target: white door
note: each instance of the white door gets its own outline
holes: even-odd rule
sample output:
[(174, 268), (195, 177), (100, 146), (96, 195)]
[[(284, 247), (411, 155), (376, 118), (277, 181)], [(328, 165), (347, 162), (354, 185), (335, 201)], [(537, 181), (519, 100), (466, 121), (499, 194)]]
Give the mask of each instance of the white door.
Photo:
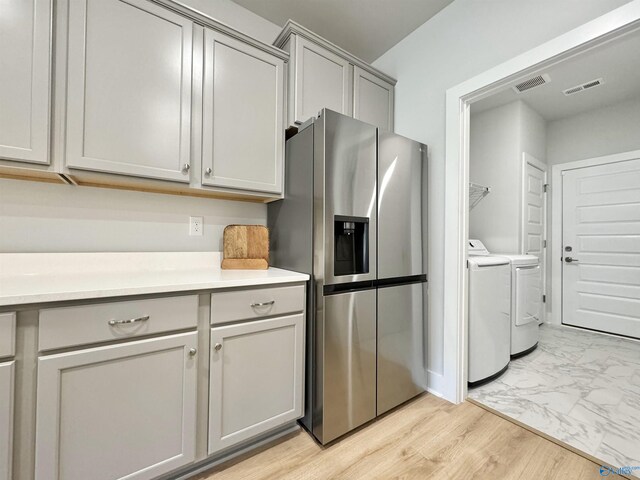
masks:
[(640, 338), (640, 159), (582, 168), (563, 172), (563, 193), (563, 267), (562, 271), (563, 299), (563, 323), (632, 337)]
[(294, 78), (294, 117), (292, 122), (302, 123), (317, 115), (321, 109), (326, 108), (347, 115), (352, 115), (352, 85), (353, 77), (351, 64), (343, 58), (299, 36), (295, 36), (295, 57), (292, 65), (295, 69)]
[(197, 332), (191, 332), (40, 357), (38, 364), (37, 406), (36, 417), (36, 480), (73, 480), (150, 479), (195, 461), (197, 356), (191, 350), (197, 348)]
[(357, 66), (354, 66), (354, 103), (353, 114), (354, 118), (358, 119), (381, 128), (388, 131), (393, 131), (394, 105), (394, 86)]
[(233, 325), (211, 328), (210, 408), (209, 415), (209, 454), (214, 453), (301, 417), (303, 406), (303, 334), (304, 314), (241, 323)]
[(51, 0), (1, 0), (0, 8), (0, 158), (39, 163), (49, 163), (49, 112), (50, 66)]
[[(546, 211), (546, 202), (547, 166), (527, 153), (523, 153), (522, 221), (521, 242), (521, 253), (538, 256), (540, 268), (539, 275), (541, 283), (540, 294), (546, 301), (546, 254), (547, 250)], [(540, 323), (544, 321), (545, 307), (540, 310)]]
[(11, 480), (12, 464), (13, 419), (14, 391), (14, 375), (15, 361), (0, 364), (0, 480)]
[(258, 49), (208, 29), (205, 33), (204, 109), (203, 126), (203, 161), (202, 184), (281, 194), (282, 188), (284, 145), (284, 61)]
[(67, 118), (67, 163), (68, 167), (185, 182), (189, 182), (192, 56), (193, 26), (192, 21), (146, 0), (74, 0), (69, 3)]

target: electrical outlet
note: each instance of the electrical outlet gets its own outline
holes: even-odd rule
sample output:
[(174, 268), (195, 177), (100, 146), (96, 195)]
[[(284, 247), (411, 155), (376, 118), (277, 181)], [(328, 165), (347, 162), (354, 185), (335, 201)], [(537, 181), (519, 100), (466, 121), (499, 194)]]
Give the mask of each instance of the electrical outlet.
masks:
[(203, 217), (199, 216), (191, 216), (189, 224), (189, 236), (203, 236)]

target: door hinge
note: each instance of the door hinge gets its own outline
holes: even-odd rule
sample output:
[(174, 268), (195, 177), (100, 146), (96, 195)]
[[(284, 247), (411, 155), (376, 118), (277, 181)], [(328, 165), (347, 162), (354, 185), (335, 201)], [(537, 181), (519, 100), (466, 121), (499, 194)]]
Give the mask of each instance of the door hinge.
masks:
[(547, 248), (547, 240), (543, 240), (543, 248)]
[(543, 188), (544, 193), (547, 193), (549, 189), (549, 184), (545, 184), (544, 183)]
[(545, 303), (546, 303), (546, 295), (543, 294), (542, 297), (542, 302)]

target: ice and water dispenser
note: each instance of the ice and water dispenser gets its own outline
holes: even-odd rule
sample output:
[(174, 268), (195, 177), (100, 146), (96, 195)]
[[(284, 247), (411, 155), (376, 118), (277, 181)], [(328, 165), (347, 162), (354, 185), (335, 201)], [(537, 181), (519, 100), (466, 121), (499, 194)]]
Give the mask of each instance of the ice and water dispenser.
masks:
[(334, 275), (338, 276), (343, 275), (352, 275), (369, 273), (369, 219), (365, 217), (341, 216), (334, 216)]

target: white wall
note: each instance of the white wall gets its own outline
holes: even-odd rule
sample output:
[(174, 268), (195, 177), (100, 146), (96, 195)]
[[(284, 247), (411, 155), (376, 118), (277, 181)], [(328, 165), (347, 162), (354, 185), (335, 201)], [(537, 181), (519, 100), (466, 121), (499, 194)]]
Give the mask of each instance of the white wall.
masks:
[[(0, 252), (135, 251), (221, 251), (222, 230), (225, 225), (233, 223), (266, 224), (266, 205), (260, 204), (181, 196), (40, 183), (0, 179)], [(282, 28), (228, 0), (183, 0), (184, 3), (232, 27), (267, 43), (271, 43)], [(188, 237), (189, 215), (204, 216), (204, 235), (200, 237)]]
[(395, 101), (395, 128), (397, 132), (430, 145), (428, 206), (429, 210), (429, 242), (428, 253), (430, 300), (428, 311), (428, 358), (430, 388), (438, 392), (443, 381), (443, 328), (444, 230), (444, 194), (445, 94), (446, 90), (492, 67), (626, 3), (629, 0), (491, 0), (456, 0), (375, 61), (374, 65), (398, 79)]
[(506, 105), (476, 114), (472, 111), (470, 133), (470, 181), (492, 189), (469, 214), (469, 238), (479, 238), (491, 252), (516, 252), (518, 248), (518, 224), (519, 210), (518, 195), (520, 183), (513, 183), (519, 172), (518, 161), (521, 156), (520, 133), (521, 102), (513, 102)]
[(548, 123), (548, 133), (547, 156), (549, 164), (557, 164), (640, 149), (640, 97)]
[(541, 116), (522, 101), (516, 101), (509, 104), (475, 114), (472, 107), (470, 129), (470, 181), (490, 187), (491, 191), (469, 214), (469, 237), (481, 239), (490, 252), (521, 253), (521, 213), (523, 154), (525, 152), (544, 162), (546, 146), (546, 122)]
[[(81, 187), (16, 180), (0, 179), (0, 252), (66, 252), (89, 251), (221, 251), (222, 230), (226, 225), (235, 223), (252, 224), (266, 224), (266, 205), (253, 203), (87, 187)], [(189, 215), (204, 217), (203, 236), (188, 236)]]

